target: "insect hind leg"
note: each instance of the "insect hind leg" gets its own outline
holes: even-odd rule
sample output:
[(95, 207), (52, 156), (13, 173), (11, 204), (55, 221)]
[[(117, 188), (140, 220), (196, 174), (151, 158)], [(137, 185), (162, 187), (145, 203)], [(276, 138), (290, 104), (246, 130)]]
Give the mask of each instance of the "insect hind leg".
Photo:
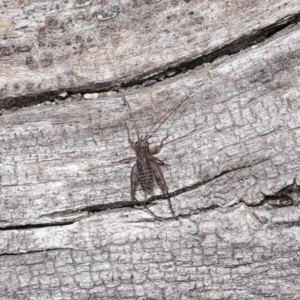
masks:
[(153, 216), (156, 220), (160, 220), (160, 218), (151, 211), (148, 207), (145, 202), (140, 201), (134, 196), (131, 198), (140, 205), (141, 205)]
[(150, 162), (152, 170), (154, 174), (156, 181), (163, 193), (165, 193), (167, 196), (169, 208), (174, 218), (177, 218), (174, 211), (170, 198), (168, 191), (168, 188), (165, 180), (161, 169), (159, 165), (155, 160), (151, 160)]

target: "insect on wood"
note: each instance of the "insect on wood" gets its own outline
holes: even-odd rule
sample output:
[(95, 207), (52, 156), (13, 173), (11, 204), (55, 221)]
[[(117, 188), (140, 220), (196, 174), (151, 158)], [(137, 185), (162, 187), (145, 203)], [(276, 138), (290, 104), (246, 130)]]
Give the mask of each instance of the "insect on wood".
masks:
[[(122, 98), (126, 106), (128, 107), (130, 116), (134, 124), (136, 133), (138, 140), (135, 142), (131, 139), (129, 129), (126, 123), (125, 123), (127, 131), (128, 139), (131, 148), (135, 151), (136, 157), (131, 157), (124, 159), (118, 162), (129, 162), (136, 161), (131, 171), (131, 198), (140, 205), (144, 206), (147, 210), (155, 219), (159, 219), (157, 215), (152, 212), (145, 203), (136, 198), (136, 192), (139, 185), (141, 185), (142, 189), (145, 193), (153, 196), (154, 193), (155, 181), (161, 190), (167, 197), (169, 207), (172, 217), (176, 218), (176, 216), (171, 201), (167, 185), (161, 167), (168, 165), (153, 155), (158, 154), (168, 136), (162, 139), (159, 145), (150, 147), (149, 140), (151, 137), (163, 124), (189, 97), (198, 85), (195, 86), (166, 113), (155, 123), (145, 136), (141, 136), (134, 116), (128, 101), (127, 100), (124, 92), (121, 88)], [(108, 53), (107, 53), (109, 62), (116, 78), (117, 77)]]

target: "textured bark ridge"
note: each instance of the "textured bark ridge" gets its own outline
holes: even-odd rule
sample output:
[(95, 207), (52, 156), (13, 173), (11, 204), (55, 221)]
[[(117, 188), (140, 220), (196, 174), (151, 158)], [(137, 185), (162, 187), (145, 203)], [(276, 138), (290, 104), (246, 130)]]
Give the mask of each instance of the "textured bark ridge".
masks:
[[(1, 156), (0, 161), (0, 299), (218, 299), (298, 299), (300, 291), (299, 267), (300, 235), (299, 193), (300, 129), (299, 72), (300, 58), (299, 1), (95, 1), (27, 1), (7, 0), (0, 6), (3, 13), (0, 18), (0, 106), (5, 109), (0, 117)], [(178, 220), (171, 218), (166, 196), (156, 189), (155, 196), (147, 199), (152, 211), (163, 219), (156, 222), (149, 213), (130, 199), (130, 170), (133, 164), (123, 164), (121, 160), (134, 155), (128, 144), (125, 122), (129, 126), (132, 137), (136, 139), (135, 125), (120, 92), (121, 86), (124, 90), (141, 134), (146, 134), (149, 129), (188, 94), (188, 100), (174, 112), (153, 135), (150, 141), (154, 145), (168, 134), (168, 138), (158, 157), (169, 165), (163, 169)], [(138, 199), (145, 199), (141, 189), (137, 194)], [(65, 91), (70, 95), (59, 98), (58, 94)]]

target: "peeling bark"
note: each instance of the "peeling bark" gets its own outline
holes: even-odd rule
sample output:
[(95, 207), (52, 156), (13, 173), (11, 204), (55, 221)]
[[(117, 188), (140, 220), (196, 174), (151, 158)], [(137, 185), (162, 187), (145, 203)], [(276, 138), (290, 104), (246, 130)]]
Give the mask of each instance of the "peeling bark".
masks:
[[(238, 1), (223, 2), (201, 1), (71, 1), (36, 1), (31, 3), (9, 0), (1, 6), (5, 16), (0, 18), (0, 106), (6, 108), (0, 117), (1, 158), (0, 211), (0, 299), (266, 299), (297, 299), (300, 291), (298, 271), (299, 257), (299, 186), (300, 136), (299, 67), (300, 58), (299, 1)], [(155, 133), (151, 142), (155, 144), (168, 134), (167, 142), (157, 157), (170, 165), (163, 170), (178, 221), (171, 217), (165, 195), (159, 195), (159, 190), (146, 200), (152, 211), (164, 219), (156, 222), (149, 213), (130, 199), (130, 171), (132, 164), (123, 164), (119, 161), (133, 155), (127, 140), (125, 121), (135, 135), (134, 123), (118, 91), (124, 89), (141, 133), (145, 134), (161, 117), (190, 92), (188, 99)], [(99, 97), (78, 101), (87, 92), (99, 93)], [(59, 100), (58, 92), (68, 91), (69, 98)], [(138, 198), (143, 200), (143, 193), (139, 190)]]

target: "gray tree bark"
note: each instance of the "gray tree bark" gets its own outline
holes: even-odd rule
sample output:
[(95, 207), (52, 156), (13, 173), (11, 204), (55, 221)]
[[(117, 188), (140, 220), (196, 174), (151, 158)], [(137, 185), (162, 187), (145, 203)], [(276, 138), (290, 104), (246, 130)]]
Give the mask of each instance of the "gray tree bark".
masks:
[[(0, 106), (3, 110), (0, 119), (1, 158), (0, 213), (0, 299), (289, 299), (298, 299), (300, 291), (299, 260), (300, 217), (298, 205), (299, 188), (297, 181), (300, 157), (299, 64), (300, 60), (299, 1), (152, 1), (41, 0), (31, 1), (6, 0), (0, 5), (2, 13), (0, 19)], [(130, 170), (133, 164), (124, 164), (119, 161), (134, 155), (128, 144), (125, 122), (130, 128), (131, 135), (136, 139), (134, 121), (119, 92), (121, 86), (124, 90), (140, 132), (144, 134), (187, 95), (187, 99), (157, 130), (150, 141), (154, 145), (168, 134), (168, 139), (158, 157), (169, 165), (163, 169), (178, 220), (172, 218), (164, 195), (156, 188), (154, 197), (148, 199), (149, 207), (163, 219), (157, 222), (143, 207), (130, 200)], [(138, 191), (137, 198), (144, 199), (143, 191)]]

